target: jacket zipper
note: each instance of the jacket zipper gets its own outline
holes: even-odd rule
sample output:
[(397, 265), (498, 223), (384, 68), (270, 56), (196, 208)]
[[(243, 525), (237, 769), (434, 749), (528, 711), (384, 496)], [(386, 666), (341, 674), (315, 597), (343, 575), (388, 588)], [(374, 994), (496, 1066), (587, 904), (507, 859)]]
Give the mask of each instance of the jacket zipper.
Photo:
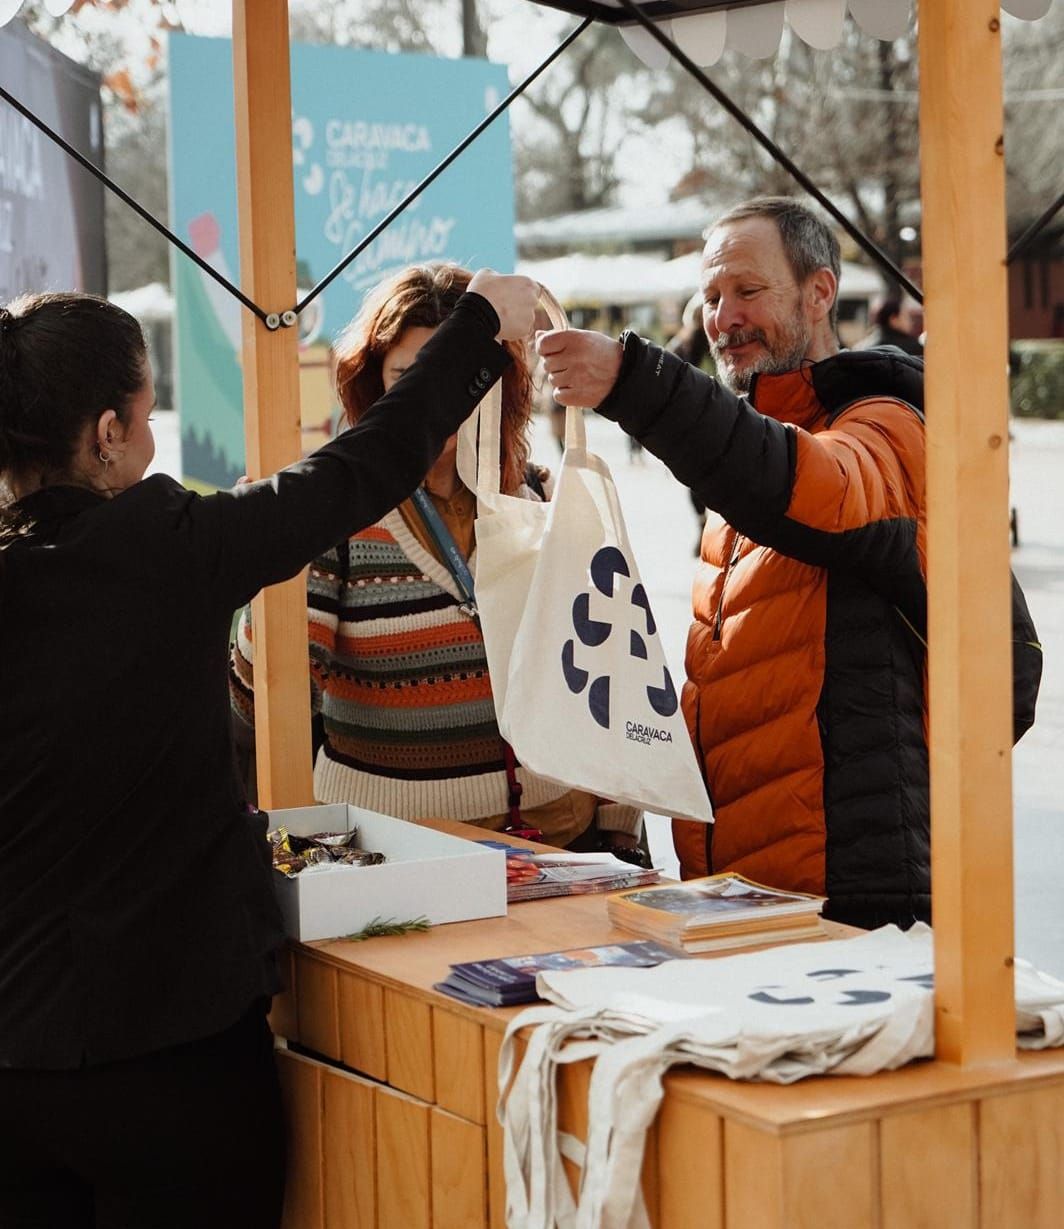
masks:
[(724, 571), (714, 625), (713, 640), (720, 641), (722, 635), (723, 607), (727, 583), (732, 569), (738, 561), (746, 536), (733, 530), (735, 534)]

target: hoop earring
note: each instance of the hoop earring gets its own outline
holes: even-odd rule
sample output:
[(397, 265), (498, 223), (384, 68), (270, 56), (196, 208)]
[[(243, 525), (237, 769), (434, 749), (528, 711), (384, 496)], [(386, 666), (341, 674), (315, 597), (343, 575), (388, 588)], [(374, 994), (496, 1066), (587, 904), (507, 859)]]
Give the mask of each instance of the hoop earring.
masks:
[(110, 452), (106, 451), (102, 448), (98, 446), (97, 453), (99, 460), (106, 470), (111, 462), (112, 456)]

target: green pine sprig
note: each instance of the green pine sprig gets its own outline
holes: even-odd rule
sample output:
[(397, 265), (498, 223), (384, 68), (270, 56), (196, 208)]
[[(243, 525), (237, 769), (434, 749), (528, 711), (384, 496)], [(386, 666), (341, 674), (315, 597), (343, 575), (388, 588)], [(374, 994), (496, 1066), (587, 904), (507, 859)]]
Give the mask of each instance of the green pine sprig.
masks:
[(429, 920), (424, 915), (413, 919), (403, 920), (375, 917), (360, 931), (342, 936), (342, 939), (350, 941), (361, 941), (377, 937), (386, 937), (430, 930)]

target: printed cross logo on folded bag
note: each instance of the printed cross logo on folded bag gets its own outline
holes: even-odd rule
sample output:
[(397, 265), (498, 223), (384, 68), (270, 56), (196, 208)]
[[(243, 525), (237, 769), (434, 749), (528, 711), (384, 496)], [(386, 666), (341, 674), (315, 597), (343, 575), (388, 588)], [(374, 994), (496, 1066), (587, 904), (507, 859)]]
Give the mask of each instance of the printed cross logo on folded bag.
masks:
[[(750, 1001), (782, 1007), (807, 1006), (862, 1006), (887, 1002), (892, 998), (891, 991), (880, 987), (872, 989), (836, 986), (836, 982), (853, 977), (862, 978), (869, 976), (866, 971), (852, 968), (825, 968), (808, 971), (804, 976), (818, 985), (827, 984), (827, 991), (818, 991), (812, 988), (796, 988), (793, 983), (786, 987), (780, 984), (766, 985), (747, 995)], [(898, 975), (896, 981), (913, 984), (928, 991), (933, 990), (933, 972), (911, 975)], [(892, 972), (884, 966), (876, 966), (872, 973)]]
[(595, 552), (588, 569), (590, 588), (577, 595), (572, 606), (572, 625), (575, 636), (565, 641), (560, 655), (562, 673), (569, 691), (578, 697), (584, 695), (592, 718), (604, 729), (610, 729), (613, 717), (611, 709), (611, 674), (596, 674), (595, 650), (606, 644), (612, 636), (628, 637), (628, 664), (636, 671), (643, 662), (644, 685), (638, 689), (640, 697), (646, 701), (645, 711), (623, 713), (627, 739), (649, 745), (655, 741), (672, 742), (672, 733), (653, 724), (654, 714), (667, 719), (677, 712), (679, 701), (669, 670), (663, 663), (659, 673), (649, 665), (648, 641), (658, 633), (643, 584), (631, 583), (632, 569), (622, 551), (615, 546), (606, 546)]

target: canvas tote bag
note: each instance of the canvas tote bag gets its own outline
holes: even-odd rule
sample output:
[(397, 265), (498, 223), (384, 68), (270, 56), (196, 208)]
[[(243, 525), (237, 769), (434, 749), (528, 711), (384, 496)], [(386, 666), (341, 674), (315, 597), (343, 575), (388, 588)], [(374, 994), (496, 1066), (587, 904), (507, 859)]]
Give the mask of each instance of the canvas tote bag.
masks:
[[(504, 495), (500, 490), (501, 394), (498, 383), (458, 433), (459, 475), (477, 497), (476, 595), (500, 730), (523, 765), (551, 781), (644, 809), (704, 821), (711, 817), (707, 793), (680, 708), (679, 685), (667, 665), (647, 594), (640, 580), (614, 483), (605, 461), (588, 451), (582, 412), (571, 407), (566, 414), (565, 450), (553, 499), (548, 504)], [(544, 302), (554, 327), (568, 327), (561, 307), (545, 292)]]
[[(539, 973), (536, 987), (546, 1000), (511, 1020), (500, 1054), (498, 1116), (503, 1127), (509, 1229), (650, 1229), (639, 1185), (646, 1135), (664, 1095), (662, 1077), (670, 1066), (689, 1062), (733, 1078), (784, 1083), (820, 1074), (867, 1075), (932, 1055), (934, 1048), (934, 954), (931, 928), (919, 923), (905, 933), (891, 925), (852, 939), (784, 946), (712, 960), (678, 960), (647, 969), (602, 968)], [(1064, 984), (1018, 958), (1015, 963), (1016, 1030), (1019, 1048), (1037, 1049), (1064, 1045)], [(561, 1064), (594, 1059), (588, 1097), (587, 1145), (558, 1130), (556, 1076)], [(571, 1195), (562, 1165), (563, 1157), (583, 1170), (576, 1199)], [(526, 1052), (518, 1065), (516, 1039), (528, 1027)]]

